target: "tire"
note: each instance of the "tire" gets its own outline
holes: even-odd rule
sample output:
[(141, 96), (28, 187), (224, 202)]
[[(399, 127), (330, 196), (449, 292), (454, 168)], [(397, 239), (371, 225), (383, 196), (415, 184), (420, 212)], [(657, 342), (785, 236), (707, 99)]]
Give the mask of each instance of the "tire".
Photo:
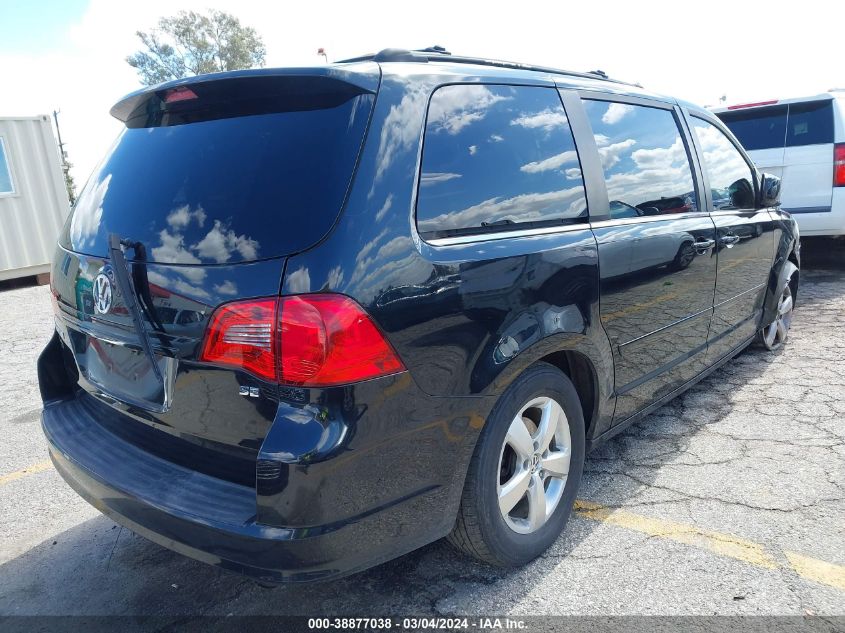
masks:
[(674, 259), (669, 265), (670, 270), (675, 271), (680, 271), (688, 268), (696, 256), (695, 248), (693, 242), (684, 242), (679, 248)]
[(794, 297), (792, 291), (792, 274), (787, 279), (779, 297), (776, 317), (772, 323), (759, 329), (755, 339), (756, 345), (769, 351), (777, 351), (785, 345), (791, 325), (794, 308)]
[[(569, 379), (552, 365), (537, 362), (515, 380), (498, 400), (482, 431), (468, 470), (456, 524), (448, 539), (457, 549), (479, 560), (495, 566), (507, 567), (523, 565), (542, 554), (559, 536), (567, 523), (580, 485), (585, 455), (585, 428), (583, 414), (577, 392)], [(529, 480), (526, 490), (509, 512), (504, 511), (519, 495), (526, 476)], [(558, 423), (552, 435), (548, 435), (552, 425), (543, 423), (556, 417)], [(521, 422), (530, 435), (526, 436), (518, 428)], [(528, 459), (527, 447), (533, 447), (533, 455)]]

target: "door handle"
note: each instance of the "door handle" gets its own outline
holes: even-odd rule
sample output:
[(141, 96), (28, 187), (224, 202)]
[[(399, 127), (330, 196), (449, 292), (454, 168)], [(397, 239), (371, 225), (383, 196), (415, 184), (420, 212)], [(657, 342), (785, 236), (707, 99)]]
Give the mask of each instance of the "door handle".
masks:
[(711, 239), (700, 239), (695, 241), (694, 246), (696, 250), (699, 254), (703, 254), (707, 252), (711, 248), (715, 246), (715, 240)]
[(726, 235), (719, 239), (722, 244), (728, 248), (732, 248), (736, 243), (740, 241), (740, 237), (736, 235)]

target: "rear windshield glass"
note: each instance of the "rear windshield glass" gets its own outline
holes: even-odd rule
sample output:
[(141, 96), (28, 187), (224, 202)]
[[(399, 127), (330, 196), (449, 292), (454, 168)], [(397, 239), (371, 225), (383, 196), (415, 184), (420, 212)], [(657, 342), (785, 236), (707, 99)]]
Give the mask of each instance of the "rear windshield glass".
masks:
[(249, 103), (239, 105), (237, 111), (192, 117), (186, 115), (192, 104), (180, 104), (183, 112), (168, 123), (159, 116), (151, 125), (126, 129), (86, 185), (60, 238), (63, 246), (77, 252), (106, 256), (109, 233), (145, 244), (148, 260), (161, 263), (206, 264), (234, 263), (284, 255), (312, 246), (331, 228), (341, 208), (363, 138), (373, 101), (372, 93), (345, 94), (338, 99), (304, 103), (301, 90), (293, 104), (278, 103), (277, 111), (269, 113), (266, 102), (250, 114)]
[(805, 103), (790, 104), (786, 140), (786, 147), (834, 143), (832, 99)]
[(749, 110), (722, 112), (717, 115), (727, 125), (743, 146), (748, 151), (783, 147), (786, 133), (787, 119), (787, 106), (776, 106)]

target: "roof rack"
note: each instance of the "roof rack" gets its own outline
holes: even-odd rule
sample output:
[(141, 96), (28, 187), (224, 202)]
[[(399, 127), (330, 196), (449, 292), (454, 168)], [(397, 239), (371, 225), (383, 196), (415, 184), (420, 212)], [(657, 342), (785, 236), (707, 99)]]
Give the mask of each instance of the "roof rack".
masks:
[(336, 63), (349, 63), (366, 61), (385, 62), (413, 62), (446, 61), (452, 63), (477, 65), (524, 70), (602, 80), (627, 85), (641, 86), (620, 80), (612, 79), (602, 70), (595, 70), (583, 72), (565, 70), (510, 61), (454, 55), (441, 46), (435, 46), (413, 50), (397, 48), (387, 48), (377, 53), (341, 60)]

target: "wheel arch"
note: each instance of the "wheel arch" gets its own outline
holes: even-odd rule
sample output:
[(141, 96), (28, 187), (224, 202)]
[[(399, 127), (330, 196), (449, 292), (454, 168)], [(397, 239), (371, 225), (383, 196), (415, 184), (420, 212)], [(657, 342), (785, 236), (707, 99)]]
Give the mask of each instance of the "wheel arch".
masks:
[(582, 334), (557, 334), (542, 339), (518, 354), (497, 377), (492, 386), (496, 393), (501, 393), (520, 375), (530, 367), (540, 362), (549, 363), (569, 378), (578, 394), (584, 417), (587, 440), (603, 431), (605, 426), (609, 426), (613, 413), (613, 370), (612, 351), (605, 335), (603, 345), (598, 344), (593, 337)]

